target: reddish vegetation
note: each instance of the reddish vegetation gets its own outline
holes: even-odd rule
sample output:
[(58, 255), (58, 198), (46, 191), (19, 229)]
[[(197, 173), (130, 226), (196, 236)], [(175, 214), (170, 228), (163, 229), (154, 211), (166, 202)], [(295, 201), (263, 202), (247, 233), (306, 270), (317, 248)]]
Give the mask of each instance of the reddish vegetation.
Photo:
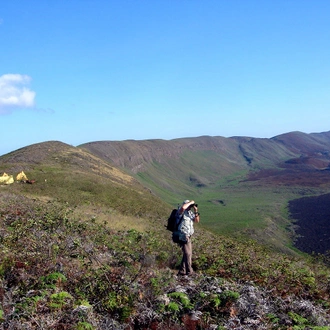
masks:
[(293, 168), (275, 169), (267, 169), (261, 170), (257, 172), (251, 172), (248, 178), (248, 181), (262, 181), (262, 183), (278, 185), (282, 185), (293, 186), (291, 185), (302, 186), (317, 187), (326, 185), (330, 185), (330, 170), (306, 169), (297, 168), (297, 165)]
[(311, 197), (307, 197), (294, 200), (289, 203), (289, 210), (292, 218), (296, 220), (298, 227), (296, 231), (298, 236), (295, 245), (298, 249), (311, 254), (312, 252), (319, 253), (325, 253), (330, 250), (330, 194), (326, 194), (321, 196)]
[[(320, 196), (297, 199), (289, 202), (289, 211), (292, 219), (295, 220), (297, 224), (295, 245), (298, 249), (307, 253), (317, 253), (326, 254), (330, 249), (330, 194), (326, 194)], [(297, 187), (315, 187), (330, 188), (330, 171), (328, 154), (313, 154), (315, 155), (304, 156), (293, 158), (279, 165), (279, 168), (267, 169), (263, 169), (257, 172), (251, 172), (247, 181), (257, 181), (261, 184), (280, 186)]]

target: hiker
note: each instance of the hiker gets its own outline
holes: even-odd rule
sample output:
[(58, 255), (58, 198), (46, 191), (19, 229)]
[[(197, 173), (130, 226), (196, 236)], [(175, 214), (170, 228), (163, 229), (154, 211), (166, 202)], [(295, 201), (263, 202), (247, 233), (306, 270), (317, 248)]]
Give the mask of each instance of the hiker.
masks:
[(193, 275), (192, 260), (192, 244), (191, 237), (194, 232), (194, 228), (193, 223), (196, 222), (198, 223), (200, 220), (200, 215), (198, 211), (198, 205), (193, 201), (185, 200), (182, 204), (178, 211), (178, 215), (180, 223), (179, 229), (183, 236), (179, 245), (182, 249), (183, 255), (179, 270), (178, 275)]

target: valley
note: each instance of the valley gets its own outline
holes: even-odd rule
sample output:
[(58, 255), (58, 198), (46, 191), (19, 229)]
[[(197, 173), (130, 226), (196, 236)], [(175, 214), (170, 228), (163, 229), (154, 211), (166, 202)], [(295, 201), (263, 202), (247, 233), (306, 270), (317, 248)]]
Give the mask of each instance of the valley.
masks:
[[(69, 195), (65, 188), (69, 182), (84, 193), (79, 198), (87, 201), (99, 194), (99, 200), (120, 212), (143, 215), (151, 205), (154, 213), (163, 216), (163, 222), (169, 210), (175, 207), (185, 199), (194, 199), (198, 201), (202, 214), (200, 226), (214, 233), (235, 237), (253, 238), (260, 243), (265, 244), (285, 253), (297, 253), (293, 244), (296, 234), (297, 224), (292, 221), (289, 210), (289, 201), (305, 197), (323, 195), (330, 192), (330, 132), (307, 134), (300, 132), (291, 132), (269, 139), (261, 139), (246, 137), (233, 137), (229, 138), (207, 136), (169, 140), (151, 140), (99, 141), (86, 143), (77, 147), (69, 146), (62, 142), (52, 141), (29, 146), (0, 157), (0, 168), (3, 172), (25, 170), (40, 183), (34, 188), (41, 193), (46, 187), (42, 181), (48, 180), (47, 187), (52, 189), (52, 193), (78, 203), (78, 195)], [(104, 193), (110, 185), (102, 183), (102, 178), (109, 178), (114, 186), (108, 193)], [(125, 192), (129, 203), (120, 202), (121, 198), (125, 199)], [(57, 175), (56, 183), (48, 178)], [(132, 193), (137, 187), (139, 194)], [(155, 203), (158, 198), (163, 202)], [(72, 171), (69, 176), (65, 171)], [(93, 183), (88, 182), (91, 177)]]
[[(330, 185), (329, 174), (329, 133), (307, 134), (295, 132), (271, 139), (205, 137), (173, 140), (127, 141), (102, 141), (74, 147), (58, 141), (50, 141), (25, 147), (0, 157), (0, 171), (14, 175), (24, 170), (33, 184), (16, 181), (9, 185), (0, 185), (0, 243), (2, 251), (0, 258), (0, 323), (12, 328), (63, 329), (73, 326), (77, 329), (209, 329), (215, 324), (225, 328), (268, 329), (326, 329), (329, 322), (329, 260), (304, 254), (316, 250), (323, 254), (328, 248), (323, 243), (328, 241), (327, 226)], [(186, 198), (194, 199), (199, 205), (201, 224), (195, 224), (193, 266), (197, 277), (182, 280), (176, 276), (181, 257), (180, 249), (171, 240), (171, 234), (164, 226), (171, 209)]]
[[(325, 194), (330, 191), (330, 177), (329, 164), (330, 136), (329, 132), (309, 134), (298, 132), (292, 132), (269, 139), (259, 139), (247, 137), (233, 137), (229, 138), (205, 136), (201, 137), (171, 140), (121, 141), (114, 142), (108, 141), (92, 142), (79, 146), (126, 171), (154, 193), (173, 207), (186, 198), (198, 200), (203, 214), (201, 226), (216, 233), (238, 237), (249, 237), (287, 253), (296, 253), (292, 241), (295, 236), (295, 227), (291, 221), (288, 209), (289, 201), (303, 197)], [(223, 204), (214, 201), (223, 200)]]

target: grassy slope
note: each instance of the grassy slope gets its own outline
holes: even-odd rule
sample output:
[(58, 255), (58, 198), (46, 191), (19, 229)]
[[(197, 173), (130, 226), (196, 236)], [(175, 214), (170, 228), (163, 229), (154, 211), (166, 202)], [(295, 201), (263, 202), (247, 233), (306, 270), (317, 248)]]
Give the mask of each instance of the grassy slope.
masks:
[(29, 179), (35, 179), (37, 184), (29, 185), (13, 185), (6, 187), (9, 191), (43, 199), (57, 200), (77, 206), (88, 205), (92, 207), (103, 206), (114, 212), (118, 212), (126, 215), (156, 217), (164, 216), (167, 205), (151, 193), (132, 177), (94, 156), (76, 148), (57, 142), (40, 144), (17, 151), (2, 157), (0, 165), (0, 171), (15, 175), (23, 170), (27, 175)]
[[(202, 226), (216, 233), (236, 236), (246, 234), (263, 242), (271, 242), (282, 250), (289, 245), (289, 238), (285, 230), (289, 224), (286, 217), (284, 208), (287, 200), (296, 195), (292, 191), (259, 186), (245, 181), (248, 167), (236, 156), (231, 155), (231, 162), (223, 155), (210, 150), (202, 150), (186, 151), (174, 159), (165, 157), (158, 162), (147, 163), (147, 171), (137, 173), (136, 177), (142, 184), (128, 175), (95, 156), (82, 150), (57, 142), (51, 142), (43, 144), (37, 144), (2, 157), (1, 171), (15, 174), (24, 169), (30, 179), (37, 179), (37, 185), (13, 185), (9, 189), (14, 192), (43, 199), (54, 199), (84, 208), (84, 212), (78, 211), (81, 215), (97, 216), (103, 221), (107, 221), (104, 212), (98, 212), (100, 208), (106, 209), (106, 214), (147, 217), (165, 220), (170, 206), (175, 206), (186, 198), (194, 199), (199, 203), (202, 216)], [(148, 187), (153, 193), (144, 187)]]
[[(285, 252), (290, 245), (290, 223), (286, 209), (287, 202), (293, 198), (325, 192), (328, 187), (318, 188), (266, 184), (259, 181), (246, 181), (248, 173), (262, 167), (276, 167), (276, 163), (293, 155), (291, 151), (287, 151), (283, 145), (267, 139), (235, 138), (231, 139), (203, 137), (196, 139), (180, 139), (169, 142), (161, 140), (145, 141), (126, 141), (113, 144), (109, 142), (93, 144), (93, 154), (81, 148), (76, 148), (57, 142), (34, 145), (2, 157), (2, 165), (0, 169), (7, 172), (24, 170), (28, 171), (29, 177), (38, 179), (38, 185), (20, 187), (21, 191), (46, 198), (43, 191), (50, 191), (51, 196), (63, 201), (81, 205), (89, 204), (93, 207), (100, 205), (107, 207), (110, 213), (117, 212), (128, 215), (146, 216), (165, 219), (170, 206), (175, 206), (186, 198), (194, 199), (199, 203), (202, 216), (202, 226), (216, 233), (238, 236), (247, 235), (264, 243), (270, 243)], [(125, 166), (125, 171), (135, 176), (137, 180), (114, 167), (109, 162), (111, 157), (127, 166), (132, 158), (132, 169), (143, 168), (143, 170), (134, 172)], [(105, 162), (95, 155), (101, 156), (107, 154)], [(283, 140), (286, 136), (277, 138)]]
[[(37, 324), (46, 329), (48, 324), (65, 327), (65, 319), (72, 324), (79, 324), (83, 321), (100, 329), (109, 316), (120, 322), (127, 322), (128, 316), (138, 325), (145, 311), (154, 315), (163, 328), (184, 329), (178, 325), (188, 309), (171, 297), (172, 308), (178, 308), (177, 312), (159, 304), (158, 299), (164, 295), (169, 297), (177, 285), (172, 275), (180, 256), (180, 250), (170, 242), (170, 234), (160, 224), (165, 218), (170, 207), (152, 194), (131, 177), (88, 153), (62, 144), (50, 143), (28, 148), (1, 159), (0, 170), (12, 174), (24, 170), (30, 179), (38, 180), (32, 185), (15, 183), (9, 186), (1, 186), (0, 212), (1, 246), (3, 252), (0, 258), (1, 285), (8, 291), (7, 296), (1, 296), (4, 303), (0, 313), (0, 323), (5, 319), (12, 324)], [(217, 278), (228, 279), (231, 284), (224, 284), (220, 291), (233, 295), (239, 295), (239, 283), (250, 282), (270, 290), (274, 306), (276, 297), (287, 297), (295, 295), (302, 299), (317, 299), (326, 305), (328, 297), (327, 280), (329, 271), (319, 264), (303, 259), (296, 259), (270, 251), (251, 241), (238, 240), (220, 235), (213, 235), (197, 225), (194, 240), (194, 267), (202, 276), (196, 280), (196, 289), (189, 291), (189, 300), (204, 313), (199, 326), (206, 328), (212, 323), (224, 325), (232, 312), (238, 313), (238, 317), (246, 317), (225, 295), (220, 296), (206, 285)], [(171, 169), (179, 178), (195, 159), (197, 166), (186, 176), (183, 189), (176, 180), (178, 190), (169, 195), (173, 200), (182, 199), (181, 193), (189, 190), (198, 197), (205, 225), (214, 230), (224, 223), (220, 233), (229, 230), (225, 227), (239, 218), (235, 225), (246, 229), (245, 217), (256, 222), (255, 217), (248, 215), (250, 210), (261, 209), (260, 213), (269, 216), (269, 204), (275, 191), (260, 191), (260, 187), (251, 187), (251, 183), (239, 183), (244, 176), (242, 170), (237, 171), (230, 177), (217, 179), (217, 175), (225, 167), (213, 168), (214, 160), (196, 175), (197, 168), (201, 165), (194, 155), (188, 153)], [(294, 305), (273, 311), (273, 316), (262, 315), (262, 321), (270, 329), (278, 324), (272, 318), (289, 319), (288, 312), (302, 313)], [(93, 304), (93, 311), (75, 317), (76, 306)], [(153, 168), (155, 177), (161, 173), (170, 179), (170, 173), (166, 174), (167, 167), (158, 163)], [(54, 271), (58, 263), (62, 265), (66, 280), (52, 280), (51, 276), (61, 276)], [(15, 314), (7, 312), (5, 303), (8, 295), (11, 299), (11, 306), (15, 306)], [(63, 292), (72, 296), (60, 303), (53, 298)], [(207, 224), (215, 209), (220, 210), (214, 221)], [(306, 325), (320, 324), (309, 315)], [(277, 209), (282, 211), (282, 202), (277, 201)], [(249, 230), (257, 228), (258, 221), (253, 227), (250, 221)], [(154, 188), (161, 185), (151, 185), (155, 182), (149, 178), (150, 185)], [(145, 324), (152, 326), (151, 320), (147, 319)], [(206, 158), (202, 151), (199, 160)], [(282, 199), (287, 198), (278, 191)], [(181, 172), (174, 172), (177, 166)]]
[[(246, 234), (265, 243), (269, 243), (283, 251), (290, 251), (286, 248), (291, 249), (291, 225), (286, 209), (289, 200), (308, 195), (315, 195), (328, 192), (329, 188), (326, 184), (321, 187), (300, 186), (298, 181), (292, 184), (280, 184), (263, 181), (246, 182), (248, 175), (261, 169), (271, 168), (281, 170), (278, 166), (293, 158), (299, 157), (301, 147), (303, 152), (315, 150), (325, 150), (328, 139), (322, 136), (323, 141), (319, 135), (316, 144), (314, 136), (297, 132), (272, 139), (258, 139), (239, 137), (228, 139), (221, 139), (204, 137), (193, 139), (182, 139), (174, 140), (172, 146), (183, 151), (173, 157), (170, 152), (164, 151), (162, 155), (152, 158), (150, 154), (152, 150), (163, 149), (164, 141), (157, 145), (157, 141), (150, 143), (147, 149), (149, 154), (148, 162), (140, 158), (140, 171), (136, 171), (138, 162), (136, 162), (133, 173), (127, 162), (123, 161), (124, 168), (163, 200), (174, 206), (186, 198), (197, 200), (203, 215), (202, 220), (203, 226), (217, 233), (232, 235)], [(125, 145), (133, 154), (136, 149), (135, 160), (140, 156), (139, 141), (125, 141)], [(97, 150), (102, 147), (96, 143), (93, 150)], [(298, 172), (298, 178), (306, 174)], [(298, 148), (292, 147), (293, 142)], [(128, 157), (124, 153), (123, 158)]]
[[(234, 164), (230, 167), (227, 161), (223, 159), (219, 155), (209, 151), (202, 151), (198, 152), (186, 152), (180, 159), (159, 163), (153, 163), (143, 172), (138, 173), (136, 177), (162, 199), (174, 206), (186, 198), (197, 200), (202, 214), (202, 226), (216, 233), (238, 236), (243, 234), (256, 239), (264, 243), (269, 243), (282, 251), (289, 252), (287, 248), (291, 246), (290, 239), (290, 223), (286, 209), (288, 201), (306, 194), (306, 190), (295, 187), (274, 187), (245, 181), (248, 173), (248, 168)], [(308, 189), (308, 194), (315, 194), (320, 193), (321, 189)]]

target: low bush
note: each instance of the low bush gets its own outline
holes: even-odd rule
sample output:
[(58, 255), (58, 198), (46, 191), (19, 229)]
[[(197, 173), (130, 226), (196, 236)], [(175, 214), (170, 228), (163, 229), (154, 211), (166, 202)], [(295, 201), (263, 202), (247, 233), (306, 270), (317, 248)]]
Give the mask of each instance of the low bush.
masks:
[[(205, 329), (216, 324), (227, 328), (234, 324), (252, 328), (251, 322), (267, 325), (268, 329), (279, 329), (286, 324), (294, 326), (321, 327), (330, 322), (327, 312), (329, 301), (328, 279), (330, 272), (321, 262), (296, 260), (268, 250), (252, 242), (240, 242), (227, 238), (222, 238), (197, 230), (194, 240), (194, 257), (193, 264), (197, 275), (193, 278), (177, 278), (175, 266), (181, 259), (181, 250), (171, 242), (170, 237), (162, 225), (156, 230), (145, 232), (134, 230), (113, 230), (105, 223), (100, 224), (93, 218), (85, 222), (74, 217), (75, 212), (70, 206), (53, 201), (46, 203), (21, 197), (2, 194), (0, 205), (0, 244), (2, 252), (0, 256), (0, 321), (5, 329), (15, 329), (19, 327), (29, 329), (123, 329), (129, 327), (133, 329)], [(298, 304), (297, 301), (306, 301), (305, 305)]]

